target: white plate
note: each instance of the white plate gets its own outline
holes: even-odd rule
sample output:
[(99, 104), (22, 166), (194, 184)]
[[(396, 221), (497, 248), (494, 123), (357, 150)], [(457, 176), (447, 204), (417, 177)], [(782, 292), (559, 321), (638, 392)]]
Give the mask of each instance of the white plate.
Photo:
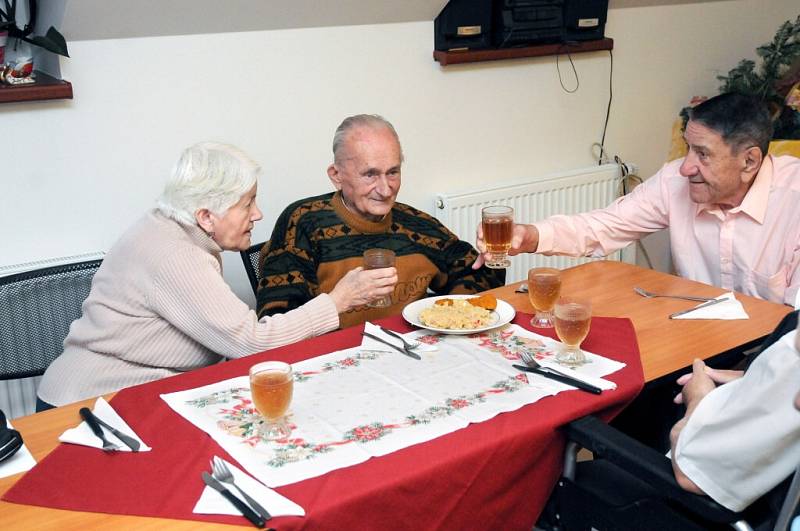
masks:
[(513, 307), (505, 301), (497, 299), (497, 307), (493, 312), (497, 317), (495, 322), (487, 326), (471, 329), (446, 329), (433, 327), (423, 324), (418, 317), (421, 311), (433, 305), (437, 300), (449, 298), (450, 299), (464, 299), (477, 297), (474, 295), (446, 295), (442, 296), (430, 297), (413, 302), (405, 306), (402, 313), (403, 317), (410, 323), (418, 327), (438, 332), (449, 334), (471, 334), (485, 331), (502, 326), (510, 322), (515, 317), (515, 311)]

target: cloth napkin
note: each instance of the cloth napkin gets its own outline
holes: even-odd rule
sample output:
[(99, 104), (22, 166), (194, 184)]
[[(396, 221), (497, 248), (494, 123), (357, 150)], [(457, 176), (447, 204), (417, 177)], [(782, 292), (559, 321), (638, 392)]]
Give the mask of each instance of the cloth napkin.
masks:
[[(100, 419), (123, 433), (132, 437), (141, 443), (140, 452), (151, 450), (130, 427), (102, 397), (97, 399), (92, 412)], [(102, 450), (102, 443), (99, 439), (85, 422), (81, 422), (77, 427), (68, 429), (59, 437), (59, 441), (67, 443), (82, 445), (97, 448)], [(106, 429), (103, 428), (104, 434), (109, 441), (118, 445), (120, 451), (132, 452), (132, 450)]]
[[(234, 465), (222, 459), (233, 474), (236, 485), (265, 508), (273, 516), (305, 516), (305, 512), (302, 507), (259, 482)], [(197, 514), (212, 514), (241, 515), (238, 509), (220, 493), (210, 487), (206, 486), (192, 511)], [(226, 483), (222, 483), (231, 493), (246, 504), (238, 490)]]
[[(31, 453), (23, 442), (23, 446), (11, 457), (1, 463), (0, 464), (0, 478), (27, 471), (37, 464)], [(6, 424), (9, 429), (13, 429), (13, 427), (8, 419), (6, 419)]]
[(726, 301), (702, 308), (674, 317), (672, 319), (705, 319), (728, 320), (748, 319), (749, 317), (742, 305), (735, 297), (734, 292), (729, 292), (715, 298)]
[[(380, 327), (368, 321), (365, 324), (365, 332), (377, 336), (398, 347), (403, 348), (402, 342), (398, 339), (382, 331)], [(414, 348), (413, 352), (419, 353), (428, 352), (432, 352), (439, 349), (435, 346), (419, 342), (415, 338), (416, 333), (412, 332), (407, 334), (400, 334), (409, 342), (415, 343), (416, 342), (420, 343), (420, 346)], [(386, 350), (387, 346), (366, 336), (362, 336), (362, 347), (378, 350)]]

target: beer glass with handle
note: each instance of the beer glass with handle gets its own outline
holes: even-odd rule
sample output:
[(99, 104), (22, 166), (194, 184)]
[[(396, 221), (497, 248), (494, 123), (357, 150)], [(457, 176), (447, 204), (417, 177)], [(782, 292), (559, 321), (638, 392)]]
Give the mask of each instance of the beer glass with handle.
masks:
[(487, 250), (491, 258), (485, 262), (488, 268), (499, 269), (509, 268), (511, 264), (507, 254), (511, 246), (513, 230), (513, 217), (514, 211), (512, 207), (502, 205), (486, 206), (481, 210), (483, 237)]
[(256, 409), (264, 419), (261, 425), (261, 437), (266, 440), (284, 439), (291, 434), (291, 428), (286, 421), (285, 415), (291, 402), (293, 393), (293, 375), (291, 366), (287, 363), (276, 361), (270, 361), (253, 365), (249, 372), (251, 393), (252, 399)]
[(528, 291), (529, 299), (535, 311), (535, 315), (531, 320), (530, 324), (535, 327), (540, 328), (553, 328), (552, 311), (561, 290), (561, 275), (559, 270), (554, 268), (540, 267), (529, 270), (528, 275)]
[(586, 362), (585, 354), (579, 347), (589, 333), (591, 320), (591, 300), (581, 297), (560, 297), (555, 305), (554, 317), (556, 333), (565, 347), (556, 355), (556, 361), (563, 365), (572, 367), (581, 365)]

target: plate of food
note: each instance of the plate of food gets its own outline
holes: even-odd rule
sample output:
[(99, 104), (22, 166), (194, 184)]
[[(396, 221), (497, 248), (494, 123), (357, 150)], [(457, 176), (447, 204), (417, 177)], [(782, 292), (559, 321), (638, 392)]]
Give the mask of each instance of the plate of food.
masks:
[(496, 299), (493, 295), (447, 295), (422, 299), (408, 304), (403, 310), (402, 315), (410, 323), (416, 326), (430, 330), (450, 334), (471, 334), (486, 331), (509, 323), (515, 317), (515, 310), (511, 305), (504, 301)]

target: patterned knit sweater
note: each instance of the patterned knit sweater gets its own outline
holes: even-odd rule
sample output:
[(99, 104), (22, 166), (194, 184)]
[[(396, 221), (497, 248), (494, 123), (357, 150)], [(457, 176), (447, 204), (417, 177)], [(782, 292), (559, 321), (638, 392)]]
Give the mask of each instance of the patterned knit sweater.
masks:
[(477, 251), (468, 243), (460, 240), (437, 220), (429, 215), (405, 204), (397, 203), (380, 222), (367, 221), (348, 210), (342, 202), (340, 192), (300, 200), (288, 206), (277, 220), (271, 239), (262, 250), (262, 276), (257, 295), (258, 316), (271, 315), (298, 307), (319, 294), (329, 292), (348, 271), (363, 264), (362, 253), (369, 248), (386, 248), (395, 251), (399, 280), (392, 295), (392, 305), (385, 308), (358, 307), (340, 315), (341, 326), (345, 327), (401, 312), (405, 304), (425, 297), (428, 289), (438, 294), (477, 292), (504, 285), (505, 271), (485, 268), (475, 271), (470, 267), (477, 257)]
[(234, 294), (221, 275), (220, 247), (198, 227), (181, 224), (153, 210), (127, 231), (111, 249), (93, 279), (91, 291), (82, 308), (83, 316), (74, 322), (64, 343), (64, 352), (47, 368), (37, 395), (48, 404), (61, 405), (213, 364), (224, 358), (236, 358), (290, 343), (335, 329), (339, 324), (335, 305), (329, 296), (323, 295), (292, 312), (259, 320), (254, 311)]

